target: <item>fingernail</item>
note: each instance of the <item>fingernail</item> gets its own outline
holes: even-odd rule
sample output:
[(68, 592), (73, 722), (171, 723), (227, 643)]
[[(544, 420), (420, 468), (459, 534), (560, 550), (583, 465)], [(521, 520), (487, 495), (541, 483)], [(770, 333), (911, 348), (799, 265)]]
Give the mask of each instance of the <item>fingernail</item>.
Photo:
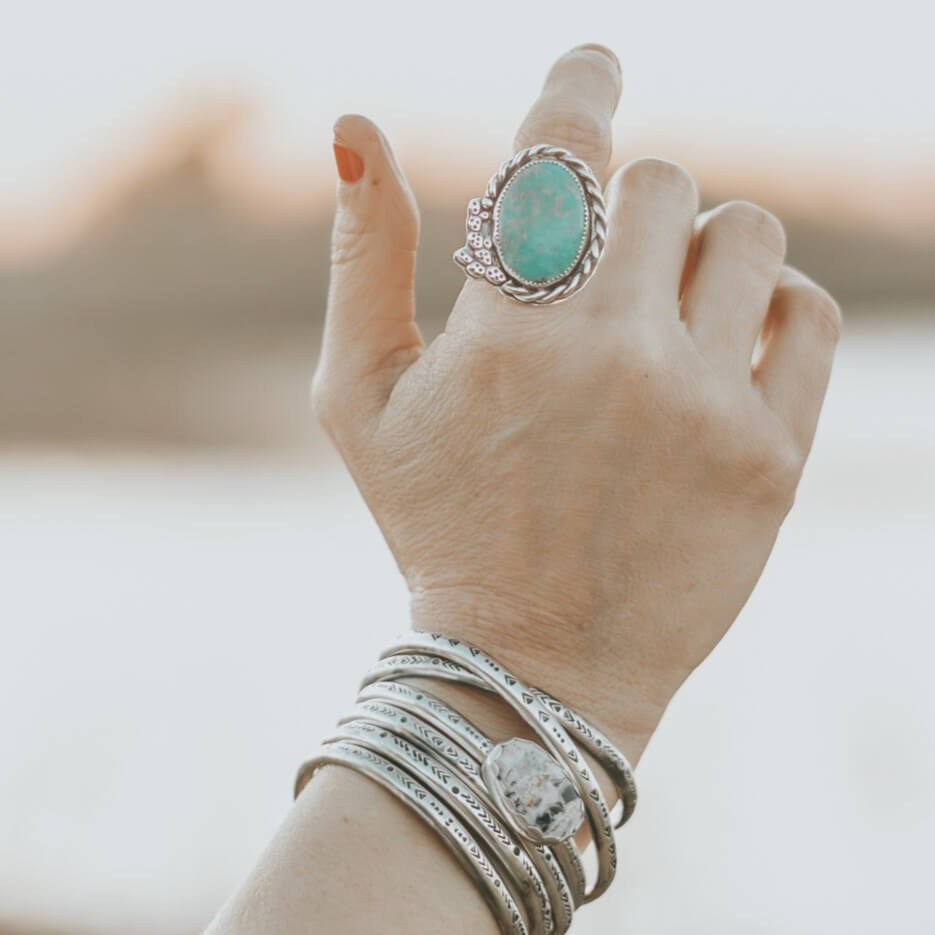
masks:
[(578, 50), (593, 51), (602, 54), (609, 59), (615, 66), (618, 72), (622, 71), (621, 65), (619, 59), (613, 51), (604, 45), (596, 43), (586, 43), (575, 47)]
[(364, 175), (364, 164), (362, 158), (353, 150), (334, 141), (333, 148), (338, 174), (342, 181), (349, 183), (355, 183)]

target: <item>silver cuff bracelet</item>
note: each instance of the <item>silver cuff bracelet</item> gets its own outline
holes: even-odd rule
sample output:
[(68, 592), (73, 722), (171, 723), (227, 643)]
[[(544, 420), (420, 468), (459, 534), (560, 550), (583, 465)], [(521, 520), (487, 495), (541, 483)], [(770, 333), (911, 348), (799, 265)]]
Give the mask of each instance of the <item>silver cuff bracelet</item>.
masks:
[[(399, 637), (363, 679), (357, 703), (316, 755), (301, 766), (294, 785), (296, 797), (321, 765), (338, 762), (368, 776), (411, 806), (437, 832), (480, 888), (504, 935), (565, 935), (575, 908), (600, 896), (613, 880), (618, 865), (613, 831), (629, 818), (636, 804), (636, 788), (627, 758), (603, 734), (550, 694), (525, 684), (477, 647), (437, 633), (410, 632)], [(397, 680), (417, 676), (457, 681), (497, 695), (520, 715), (539, 737), (542, 745), (517, 737), (496, 744), (470, 721), (429, 692)], [(621, 811), (614, 823), (582, 751), (592, 755), (608, 773), (620, 797)], [(597, 878), (589, 888), (574, 837), (586, 819), (597, 856)]]

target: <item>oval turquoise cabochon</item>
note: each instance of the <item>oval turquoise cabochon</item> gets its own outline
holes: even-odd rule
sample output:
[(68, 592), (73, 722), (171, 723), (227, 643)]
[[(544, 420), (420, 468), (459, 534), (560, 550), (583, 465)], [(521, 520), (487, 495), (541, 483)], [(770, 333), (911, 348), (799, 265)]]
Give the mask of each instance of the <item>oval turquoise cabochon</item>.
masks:
[(515, 278), (530, 285), (544, 285), (558, 280), (571, 271), (580, 258), (587, 236), (588, 214), (583, 188), (577, 177), (568, 167), (552, 160), (537, 160), (526, 164), (514, 172), (498, 196), (494, 211), (494, 241), (504, 270)]

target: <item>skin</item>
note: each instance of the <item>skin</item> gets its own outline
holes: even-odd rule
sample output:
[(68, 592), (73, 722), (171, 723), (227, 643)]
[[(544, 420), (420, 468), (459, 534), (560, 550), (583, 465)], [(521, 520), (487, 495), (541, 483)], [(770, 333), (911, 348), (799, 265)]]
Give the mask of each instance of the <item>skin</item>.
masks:
[[(757, 582), (793, 498), (812, 441), (841, 328), (841, 312), (826, 291), (784, 264), (785, 236), (781, 222), (757, 205), (733, 201), (699, 216), (697, 187), (684, 169), (660, 159), (637, 159), (605, 179), (611, 152), (611, 120), (622, 90), (618, 60), (601, 45), (574, 48), (555, 63), (515, 139), (516, 149), (544, 141), (565, 146), (587, 161), (605, 187), (609, 236), (599, 267), (588, 286), (564, 304), (522, 307), (483, 282), (466, 280), (442, 334), (427, 347), (416, 324), (413, 287), (419, 224), (416, 203), (381, 131), (363, 116), (345, 115), (335, 124), (335, 139), (359, 161), (338, 153), (341, 172), (359, 179), (339, 182), (326, 327), (312, 394), (315, 412), (343, 455), (410, 588), (413, 627), (461, 637), (485, 648), (524, 679), (553, 692), (612, 737), (635, 765), (675, 691), (725, 634)], [(341, 767), (327, 767), (309, 784), (256, 869), (209, 930), (214, 933), (293, 932), (497, 932), (479, 894), (428, 827), (374, 784)], [(431, 684), (497, 739), (525, 733), (502, 706), (464, 687)]]

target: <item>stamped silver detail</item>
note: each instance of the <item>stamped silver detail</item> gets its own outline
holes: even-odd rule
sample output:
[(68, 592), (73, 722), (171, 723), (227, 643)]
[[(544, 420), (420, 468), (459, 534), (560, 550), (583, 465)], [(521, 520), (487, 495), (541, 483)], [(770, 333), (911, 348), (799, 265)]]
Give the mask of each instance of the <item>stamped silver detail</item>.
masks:
[[(323, 763), (339, 763), (363, 772), (410, 805), (433, 826), (481, 888), (505, 935), (566, 935), (575, 908), (598, 897), (612, 881), (618, 864), (610, 813), (583, 753), (587, 750), (607, 771), (621, 797), (620, 825), (631, 814), (637, 793), (626, 757), (599, 730), (549, 694), (523, 682), (477, 647), (441, 633), (403, 633), (363, 678), (356, 703), (315, 757), (301, 766), (296, 781), (296, 795)], [(518, 738), (495, 744), (461, 714), (419, 685), (404, 684), (412, 678), (449, 680), (495, 693), (535, 731), (540, 743)], [(586, 826), (595, 849), (597, 879), (588, 887), (575, 834)], [(483, 222), (491, 218), (495, 204), (487, 195), (472, 202), (468, 211)], [(477, 250), (492, 251), (483, 229), (477, 233)], [(483, 265), (480, 258), (466, 247), (462, 251), (472, 264)], [(488, 268), (483, 276), (493, 282), (497, 271)]]
[[(439, 633), (412, 631), (400, 635), (399, 640), (382, 654), (386, 661), (395, 654), (426, 654), (466, 670), (474, 676), (479, 676), (535, 730), (544, 745), (571, 773), (584, 803), (597, 858), (597, 879), (582, 900), (586, 903), (595, 900), (608, 888), (616, 873), (618, 858), (610, 816), (603, 794), (580, 751), (554, 713), (519, 680), (475, 646)], [(439, 669), (438, 675), (458, 680), (459, 676), (452, 670)]]
[[(400, 654), (383, 659), (364, 679), (364, 686), (358, 696), (359, 701), (384, 698), (395, 704), (407, 706), (412, 712), (419, 714), (471, 755), (477, 762), (476, 780), (484, 786), (479, 766), (494, 744), (463, 715), (454, 711), (423, 688), (417, 690), (401, 682), (379, 680), (380, 673), (396, 678), (410, 676), (432, 677), (440, 674), (438, 666), (444, 664), (444, 671), (454, 674), (456, 669), (459, 680), (471, 684), (472, 676), (454, 663), (421, 654)], [(542, 857), (560, 890), (561, 916), (559, 932), (570, 925), (574, 905), (583, 902), (587, 889), (585, 871), (573, 838), (558, 845), (540, 846)], [(483, 680), (478, 680), (479, 688), (484, 686)], [(553, 854), (559, 868), (550, 859)], [(475, 774), (472, 770), (470, 778), (473, 782)]]

